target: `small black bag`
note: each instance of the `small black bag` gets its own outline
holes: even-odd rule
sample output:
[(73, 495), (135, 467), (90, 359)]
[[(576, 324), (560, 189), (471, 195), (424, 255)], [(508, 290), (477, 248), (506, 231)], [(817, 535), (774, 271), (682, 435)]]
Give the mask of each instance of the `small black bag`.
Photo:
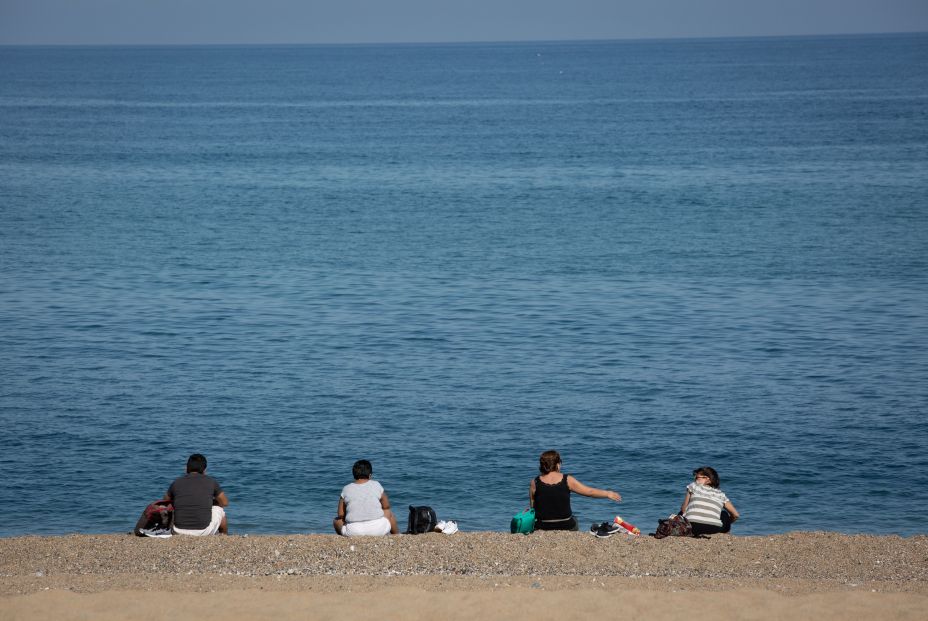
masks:
[(436, 513), (431, 507), (425, 506), (409, 506), (409, 511), (408, 526), (406, 534), (419, 534), (431, 532), (434, 530), (438, 522)]

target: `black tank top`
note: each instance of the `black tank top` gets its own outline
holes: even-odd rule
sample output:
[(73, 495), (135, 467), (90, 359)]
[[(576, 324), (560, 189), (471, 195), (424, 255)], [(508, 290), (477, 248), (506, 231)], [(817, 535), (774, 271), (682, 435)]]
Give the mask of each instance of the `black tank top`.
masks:
[(570, 491), (567, 481), (568, 475), (564, 474), (560, 482), (553, 484), (548, 484), (541, 481), (540, 477), (535, 478), (534, 506), (536, 513), (536, 519), (543, 521), (552, 520), (566, 520), (572, 516), (570, 500)]

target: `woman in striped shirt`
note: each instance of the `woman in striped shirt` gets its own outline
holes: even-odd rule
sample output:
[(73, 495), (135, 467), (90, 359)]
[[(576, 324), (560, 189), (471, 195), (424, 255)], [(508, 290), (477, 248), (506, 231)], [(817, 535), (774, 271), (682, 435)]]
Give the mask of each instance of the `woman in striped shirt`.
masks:
[(694, 479), (687, 487), (686, 495), (682, 504), (680, 512), (692, 525), (694, 535), (725, 533), (729, 532), (732, 523), (740, 517), (738, 512), (725, 494), (719, 488), (720, 480), (716, 471), (710, 467), (700, 467), (693, 471)]

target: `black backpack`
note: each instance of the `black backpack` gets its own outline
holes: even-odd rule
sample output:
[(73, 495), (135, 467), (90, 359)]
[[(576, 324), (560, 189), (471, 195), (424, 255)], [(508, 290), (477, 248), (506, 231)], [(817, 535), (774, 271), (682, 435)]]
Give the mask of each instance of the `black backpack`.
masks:
[(431, 532), (434, 530), (438, 522), (436, 513), (431, 507), (425, 506), (409, 506), (409, 511), (408, 526), (406, 534), (419, 534)]

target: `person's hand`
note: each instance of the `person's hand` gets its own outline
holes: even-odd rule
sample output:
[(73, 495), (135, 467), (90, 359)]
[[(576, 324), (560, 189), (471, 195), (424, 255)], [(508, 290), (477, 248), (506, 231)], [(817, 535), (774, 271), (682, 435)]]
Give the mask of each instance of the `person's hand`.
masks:
[(610, 490), (606, 490), (606, 497), (616, 502), (622, 501), (621, 500), (621, 496), (618, 492)]

